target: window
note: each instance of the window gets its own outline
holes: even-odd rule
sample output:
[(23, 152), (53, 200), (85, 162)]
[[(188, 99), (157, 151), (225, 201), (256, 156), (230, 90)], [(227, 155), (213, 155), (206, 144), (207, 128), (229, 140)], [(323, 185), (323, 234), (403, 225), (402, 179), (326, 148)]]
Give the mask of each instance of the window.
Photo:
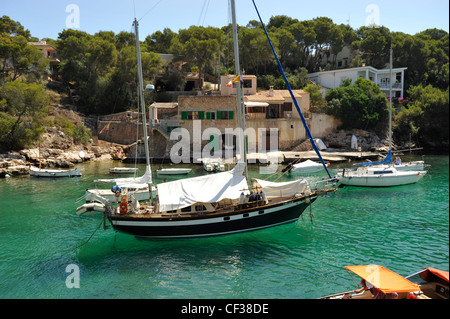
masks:
[(228, 119), (231, 120), (233, 119), (234, 115), (233, 111), (226, 110), (224, 111), (217, 111), (217, 119), (222, 120)]
[(196, 204), (195, 209), (196, 212), (205, 211), (207, 210), (205, 206), (203, 205), (197, 205)]
[(276, 104), (269, 104), (268, 108), (267, 106), (266, 109), (266, 117), (267, 119), (276, 118), (280, 118), (280, 105)]
[(258, 107), (247, 107), (246, 110), (247, 108), (247, 113), (264, 113), (266, 112), (266, 108), (265, 107), (261, 107), (257, 106)]
[(291, 116), (292, 108), (292, 104), (291, 102), (287, 102), (282, 105), (281, 106), (281, 117), (290, 116)]
[(208, 111), (210, 112), (206, 112), (206, 119), (213, 120), (217, 119), (216, 118), (216, 111)]
[(246, 88), (252, 88), (252, 80), (244, 80), (243, 83), (243, 87)]
[(181, 120), (189, 120), (204, 119), (204, 111), (193, 111), (189, 110), (191, 111), (182, 111), (181, 114)]

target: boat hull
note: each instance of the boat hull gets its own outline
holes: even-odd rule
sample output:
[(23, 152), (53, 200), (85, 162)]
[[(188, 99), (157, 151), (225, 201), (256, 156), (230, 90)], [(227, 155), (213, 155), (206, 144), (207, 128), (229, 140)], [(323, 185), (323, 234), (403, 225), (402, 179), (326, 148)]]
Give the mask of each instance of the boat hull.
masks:
[(110, 173), (115, 174), (128, 174), (135, 173), (137, 170), (137, 168), (119, 167), (113, 167), (115, 168), (110, 168)]
[(32, 167), (30, 169), (30, 176), (41, 177), (78, 177), (82, 175), (79, 170), (78, 168), (77, 168), (70, 170), (45, 169), (41, 169)]
[(345, 176), (339, 178), (339, 184), (349, 186), (372, 187), (385, 187), (406, 185), (415, 183), (419, 181), (423, 176), (423, 174), (417, 173), (407, 174), (401, 176), (397, 175), (387, 176), (389, 175), (367, 176)]
[(185, 175), (191, 172), (192, 169), (179, 169), (175, 168), (177, 169), (165, 169), (157, 170), (157, 174), (160, 175)]
[(182, 217), (175, 216), (171, 219), (167, 218), (160, 218), (144, 217), (140, 218), (109, 214), (108, 218), (115, 229), (138, 237), (167, 239), (216, 236), (256, 230), (288, 223), (295, 222), (308, 206), (317, 199), (317, 195), (307, 198), (300, 198), (287, 201), (282, 203), (257, 207), (235, 211), (227, 214), (201, 215), (197, 217)]

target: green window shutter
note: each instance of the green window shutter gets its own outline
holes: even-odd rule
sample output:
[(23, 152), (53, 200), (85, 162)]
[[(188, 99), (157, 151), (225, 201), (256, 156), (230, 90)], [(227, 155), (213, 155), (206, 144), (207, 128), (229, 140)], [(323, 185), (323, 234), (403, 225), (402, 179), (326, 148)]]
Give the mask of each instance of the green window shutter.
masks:
[(217, 111), (217, 119), (220, 120), (221, 120), (221, 111)]
[(204, 113), (204, 111), (198, 111), (198, 117), (201, 121), (202, 120), (205, 118)]
[(206, 112), (206, 119), (209, 120), (211, 119), (211, 113), (210, 112)]
[(187, 111), (182, 111), (181, 114), (181, 120), (187, 120)]
[(229, 111), (229, 119), (232, 120), (233, 118), (234, 112), (233, 111)]

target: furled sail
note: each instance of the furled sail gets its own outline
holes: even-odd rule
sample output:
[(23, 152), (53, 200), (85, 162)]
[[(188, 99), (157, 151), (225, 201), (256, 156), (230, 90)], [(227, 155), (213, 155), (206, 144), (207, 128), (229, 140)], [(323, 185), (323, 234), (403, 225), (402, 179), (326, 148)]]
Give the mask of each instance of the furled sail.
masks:
[(240, 174), (236, 174), (232, 170), (229, 171), (208, 175), (157, 184), (160, 208), (159, 209), (161, 212), (179, 209), (190, 206), (196, 203), (213, 203), (218, 202), (224, 199), (238, 199), (241, 193), (248, 189), (246, 178)]
[(106, 179), (102, 179), (94, 180), (94, 182), (107, 183), (114, 183), (120, 187), (129, 186), (132, 184), (144, 184), (149, 185), (147, 184), (152, 183), (152, 175), (150, 166), (148, 165), (146, 169), (146, 171), (143, 176), (138, 177), (122, 178)]
[(292, 197), (296, 195), (304, 192), (307, 190), (308, 184), (306, 180), (302, 179), (286, 182), (272, 182), (258, 179), (254, 179), (259, 185), (259, 186), (254, 184), (253, 187), (255, 189), (259, 189), (260, 185), (261, 188), (267, 199), (283, 197)]
[(392, 155), (391, 150), (389, 150), (387, 155), (386, 156), (382, 161), (376, 162), (370, 162), (356, 163), (353, 165), (360, 166), (369, 166), (383, 164), (392, 164)]

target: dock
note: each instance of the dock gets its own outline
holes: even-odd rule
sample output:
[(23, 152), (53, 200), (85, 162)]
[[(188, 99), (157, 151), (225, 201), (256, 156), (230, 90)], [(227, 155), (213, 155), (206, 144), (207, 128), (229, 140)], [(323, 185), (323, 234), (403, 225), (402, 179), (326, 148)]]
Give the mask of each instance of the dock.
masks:
[[(319, 161), (319, 158), (314, 151), (276, 151), (278, 152), (256, 153), (251, 153), (247, 154), (247, 159), (249, 164), (265, 164), (269, 162), (273, 162), (281, 164), (285, 164), (297, 161), (307, 161), (305, 160)], [(385, 155), (375, 152), (342, 151), (321, 151), (321, 156), (325, 162), (336, 163), (349, 162), (347, 161), (363, 162), (368, 160), (375, 161), (382, 159)], [(152, 163), (171, 163), (170, 157), (151, 157)], [(126, 162), (132, 162), (136, 161), (133, 157), (129, 157), (123, 161)], [(145, 163), (145, 158), (139, 156), (137, 160), (140, 163)], [(201, 160), (195, 161), (191, 156), (191, 163), (201, 164)], [(233, 157), (233, 163), (235, 163), (235, 159)]]
[[(249, 163), (265, 163), (271, 159), (283, 164), (301, 160), (302, 161), (310, 160), (315, 161), (319, 161), (318, 155), (313, 151), (277, 151), (279, 152), (257, 153), (249, 153), (247, 156)], [(358, 161), (360, 162), (368, 160), (372, 161), (376, 161), (385, 156), (376, 152), (341, 151), (336, 152), (334, 151), (321, 151), (321, 155), (324, 161), (332, 163), (336, 163), (352, 161)]]

